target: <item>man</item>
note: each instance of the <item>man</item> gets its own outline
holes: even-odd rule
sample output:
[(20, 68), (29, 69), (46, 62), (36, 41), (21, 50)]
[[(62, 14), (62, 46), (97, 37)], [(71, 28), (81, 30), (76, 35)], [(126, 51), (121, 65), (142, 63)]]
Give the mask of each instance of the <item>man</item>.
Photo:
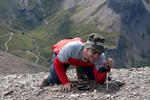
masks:
[(52, 63), (50, 66), (50, 73), (47, 80), (48, 82), (48, 84), (61, 83), (62, 83), (63, 87), (63, 89), (68, 91), (71, 90), (71, 89), (73, 85), (68, 79), (66, 74), (66, 70), (67, 70), (70, 64), (78, 67), (79, 71), (84, 73), (90, 80), (95, 80), (97, 83), (102, 84), (105, 82), (107, 72), (101, 73), (97, 70), (105, 65), (107, 65), (111, 67), (114, 65), (114, 61), (110, 58), (108, 58), (105, 62), (104, 47), (104, 39), (101, 35), (94, 33), (92, 34), (91, 34), (87, 40), (87, 42), (82, 41), (80, 38), (66, 39), (60, 41), (56, 44), (53, 47), (54, 55), (53, 53)]

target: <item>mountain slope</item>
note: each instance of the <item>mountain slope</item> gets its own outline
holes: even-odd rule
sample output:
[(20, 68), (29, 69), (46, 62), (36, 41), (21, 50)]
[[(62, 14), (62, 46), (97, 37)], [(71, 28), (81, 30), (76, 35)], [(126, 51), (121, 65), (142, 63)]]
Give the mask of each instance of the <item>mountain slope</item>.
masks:
[[(121, 58), (121, 61), (125, 60), (123, 61), (125, 62), (120, 62), (125, 64), (124, 65), (128, 66), (128, 64), (132, 66), (140, 66), (141, 64), (144, 65), (144, 64), (146, 65), (150, 62), (148, 61), (150, 56), (148, 52), (150, 51), (150, 47), (148, 43), (150, 42), (150, 37), (149, 33), (150, 25), (149, 23), (150, 19), (150, 14), (148, 10), (145, 7), (142, 1), (138, 0), (132, 0), (128, 1), (128, 0), (123, 2), (121, 1), (110, 0), (109, 7), (113, 9), (116, 13), (120, 15), (121, 19), (121, 24), (120, 29), (122, 34), (121, 35), (120, 41), (117, 49), (117, 53), (121, 53), (121, 55), (116, 57)], [(120, 63), (119, 61), (117, 62)], [(118, 9), (119, 8), (121, 9)], [(121, 51), (123, 52), (120, 52)]]
[[(118, 69), (112, 69), (111, 74), (111, 76), (113, 80), (112, 82), (109, 82), (109, 92), (106, 92), (106, 83), (102, 85), (97, 84), (93, 81), (88, 82), (86, 81), (78, 81), (75, 77), (75, 70), (71, 70), (67, 71), (67, 75), (68, 75), (70, 80), (71, 80), (76, 84), (70, 92), (65, 92), (61, 90), (61, 85), (47, 86), (49, 87), (40, 88), (39, 85), (40, 81), (46, 76), (48, 75), (48, 73), (40, 72), (42, 73), (32, 74), (16, 74), (4, 75), (0, 75), (0, 82), (1, 80), (0, 87), (0, 99), (5, 100), (11, 99), (20, 100), (24, 99), (39, 100), (59, 99), (64, 100), (71, 100), (69, 99), (75, 100), (79, 99), (80, 100), (86, 100), (84, 99), (91, 100), (100, 100), (98, 99), (105, 100), (149, 100), (150, 96), (150, 86), (149, 88), (150, 82), (150, 75), (149, 70), (150, 72), (150, 67), (144, 67), (146, 68)], [(80, 84), (85, 84), (91, 87), (90, 88), (90, 89), (86, 91), (87, 90), (78, 90), (77, 86)], [(120, 83), (119, 82), (124, 83), (126, 83), (122, 86), (117, 87), (115, 83)]]
[(0, 52), (0, 74), (5, 74), (3, 75), (8, 74), (21, 74), (34, 73), (38, 73), (44, 71), (48, 71), (48, 68), (34, 64), (34, 63), (27, 60), (22, 59), (16, 56), (9, 54), (8, 53)]

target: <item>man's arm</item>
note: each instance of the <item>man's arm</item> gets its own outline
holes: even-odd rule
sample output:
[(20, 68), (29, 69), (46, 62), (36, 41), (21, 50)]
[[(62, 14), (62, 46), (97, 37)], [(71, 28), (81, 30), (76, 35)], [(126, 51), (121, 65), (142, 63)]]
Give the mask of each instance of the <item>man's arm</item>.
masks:
[[(96, 69), (96, 66), (94, 66), (94, 73), (95, 79), (97, 83), (102, 84), (105, 82), (106, 78), (107, 72), (102, 72), (104, 73), (98, 72), (100, 71)], [(114, 60), (113, 62), (112, 58), (108, 58), (103, 64), (104, 68), (106, 66), (110, 66), (111, 69), (114, 65)]]
[(62, 63), (59, 59), (57, 55), (54, 61), (54, 64), (56, 72), (59, 78), (59, 79), (61, 82), (63, 86), (63, 90), (68, 91), (70, 91), (73, 85), (74, 84), (70, 83), (67, 77), (64, 67), (64, 63)]
[(106, 76), (107, 72), (101, 73), (97, 70), (96, 69), (95, 65), (94, 68), (94, 74), (96, 83), (101, 84), (103, 84), (105, 82), (106, 78)]
[(68, 83), (69, 83), (69, 81), (65, 72), (64, 66), (64, 62), (63, 64), (59, 59), (57, 55), (54, 61), (54, 66), (59, 79), (63, 85), (64, 85)]

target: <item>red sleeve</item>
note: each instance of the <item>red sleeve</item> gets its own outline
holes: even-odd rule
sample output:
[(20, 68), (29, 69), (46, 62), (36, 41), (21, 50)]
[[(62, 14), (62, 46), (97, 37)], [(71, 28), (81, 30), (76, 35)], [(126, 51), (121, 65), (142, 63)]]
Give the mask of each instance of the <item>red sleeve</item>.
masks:
[(57, 56), (56, 57), (54, 61), (54, 66), (57, 74), (59, 78), (59, 79), (64, 86), (66, 83), (69, 83), (69, 81), (66, 74), (64, 67), (64, 63), (63, 63), (59, 60)]
[(106, 76), (107, 72), (101, 73), (98, 71), (97, 72), (95, 65), (94, 68), (94, 74), (96, 83), (101, 84), (103, 84), (105, 82), (106, 78)]

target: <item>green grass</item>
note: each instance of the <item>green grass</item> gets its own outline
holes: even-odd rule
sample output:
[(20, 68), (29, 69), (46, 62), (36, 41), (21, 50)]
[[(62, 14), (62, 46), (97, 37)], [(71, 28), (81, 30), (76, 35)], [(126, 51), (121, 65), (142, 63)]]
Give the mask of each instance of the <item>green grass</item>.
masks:
[(12, 50), (17, 50), (15, 49), (24, 50), (32, 50), (34, 47), (33, 42), (30, 38), (25, 35), (23, 35), (20, 33), (21, 34), (14, 35), (12, 38), (11, 42), (8, 44), (11, 46)]
[[(16, 30), (9, 27), (1, 22), (0, 25), (0, 36), (2, 36), (8, 34), (9, 32), (18, 33), (18, 31), (16, 31)], [(5, 50), (5, 48), (4, 43), (9, 39), (10, 35), (6, 35), (8, 36), (0, 37), (0, 50)]]
[[(12, 37), (12, 38), (8, 44), (7, 43), (8, 49), (8, 54), (9, 52), (18, 51), (23, 51), (27, 50), (34, 51), (34, 46), (33, 42), (27, 35), (23, 35), (22, 32), (9, 27), (1, 22), (0, 25), (0, 36), (8, 34), (9, 32), (13, 32), (14, 34)], [(0, 37), (0, 49), (1, 51), (5, 51), (6, 49), (4, 43), (6, 43), (7, 40), (8, 42), (8, 40), (10, 36), (11, 35), (6, 35), (8, 36)], [(34, 59), (33, 56), (29, 55), (31, 56), (29, 56), (23, 53), (15, 53), (17, 56), (30, 60)]]
[(3, 24), (1, 20), (0, 19), (1, 24), (0, 22), (0, 35), (3, 35), (9, 32), (19, 33), (18, 32), (18, 31), (14, 29), (7, 26), (8, 25)]
[[(25, 49), (25, 48), (29, 49), (33, 48), (33, 44), (31, 39), (25, 35), (23, 35), (22, 36), (21, 31), (18, 31), (9, 27), (6, 25), (1, 23), (0, 26), (0, 34), (1, 36), (10, 33), (8, 32), (13, 32), (14, 34), (12, 37), (11, 41), (8, 43), (8, 47), (9, 45), (12, 50), (15, 49)], [(2, 39), (4, 43), (5, 42), (9, 39), (10, 35), (3, 37), (1, 37), (1, 41)]]

